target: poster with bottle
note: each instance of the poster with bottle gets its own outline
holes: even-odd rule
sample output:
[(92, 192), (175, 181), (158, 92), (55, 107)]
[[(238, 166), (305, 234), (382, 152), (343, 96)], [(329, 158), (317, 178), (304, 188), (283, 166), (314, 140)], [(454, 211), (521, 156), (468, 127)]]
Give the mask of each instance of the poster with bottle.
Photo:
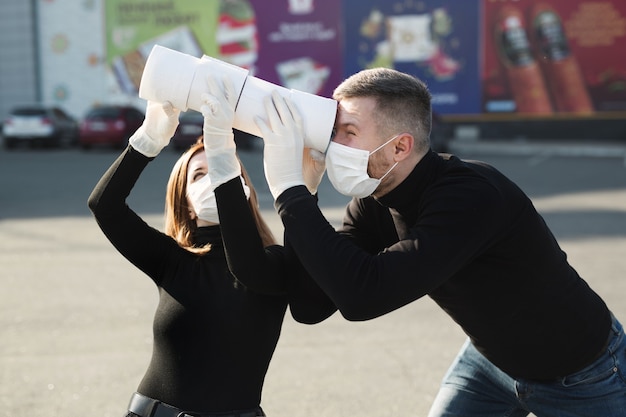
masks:
[(258, 58), (253, 69), (253, 74), (259, 78), (285, 87), (327, 97), (331, 96), (334, 89), (343, 79), (341, 25), (341, 9), (339, 1), (310, 0), (250, 0), (256, 16), (258, 43)]
[(623, 51), (626, 40), (626, 2), (616, 0), (610, 1), (578, 0), (483, 0), (484, 7), (482, 80), (483, 90), (483, 111), (487, 113), (513, 113), (546, 115), (565, 114), (588, 115), (597, 112), (626, 110), (626, 55)]
[(388, 1), (372, 0), (343, 0), (343, 16), (345, 28), (345, 40), (344, 61), (346, 76), (367, 68), (383, 66), (415, 75), (427, 84), (433, 97), (433, 110), (440, 114), (472, 114), (481, 112), (479, 69), (479, 4), (479, 0), (468, 0), (452, 2), (443, 0), (392, 0)]

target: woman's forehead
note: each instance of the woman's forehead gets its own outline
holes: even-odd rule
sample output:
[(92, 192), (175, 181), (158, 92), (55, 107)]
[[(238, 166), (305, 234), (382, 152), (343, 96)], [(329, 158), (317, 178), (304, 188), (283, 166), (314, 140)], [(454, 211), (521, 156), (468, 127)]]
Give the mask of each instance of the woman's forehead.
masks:
[(207, 162), (206, 158), (205, 153), (204, 151), (200, 151), (190, 158), (188, 166), (188, 171), (192, 171), (199, 168), (202, 168), (207, 166)]

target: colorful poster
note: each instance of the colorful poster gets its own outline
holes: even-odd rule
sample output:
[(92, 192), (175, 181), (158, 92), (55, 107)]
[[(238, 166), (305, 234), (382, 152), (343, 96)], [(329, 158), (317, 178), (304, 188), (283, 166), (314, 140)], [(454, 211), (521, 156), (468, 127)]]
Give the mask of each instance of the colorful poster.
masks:
[(583, 114), (605, 111), (626, 110), (626, 57), (624, 46), (626, 42), (626, 1), (553, 0), (548, 3), (540, 0), (484, 0), (484, 46), (482, 79), (483, 87), (483, 111), (487, 113), (501, 112), (547, 115), (562, 113)]
[(343, 0), (343, 18), (345, 26), (345, 71), (347, 76), (366, 68), (377, 67), (389, 67), (418, 77), (427, 84), (433, 97), (433, 110), (440, 114), (468, 114), (481, 112), (479, 76), (479, 29), (479, 0), (450, 1), (440, 0)]
[(105, 1), (107, 62), (116, 83), (122, 92), (131, 95), (136, 95), (146, 60), (153, 46), (158, 44), (199, 58), (202, 54), (215, 55), (217, 51), (215, 36), (218, 24), (219, 1), (190, 0), (182, 2), (155, 0), (150, 1), (116, 0)]
[(114, 83), (126, 94), (136, 95), (146, 59), (155, 43), (194, 56), (208, 55), (247, 69), (251, 75), (282, 86), (324, 96), (330, 96), (335, 86), (342, 80), (343, 74), (341, 63), (340, 3), (315, 0), (189, 0), (182, 2), (151, 0), (136, 1), (130, 0), (110, 0), (106, 2), (107, 63), (115, 79)]
[(334, 89), (343, 79), (343, 72), (341, 56), (341, 5), (340, 1), (316, 0), (251, 0), (256, 16), (259, 43), (258, 50), (258, 59), (254, 67), (255, 76), (281, 86), (327, 97), (331, 96)]

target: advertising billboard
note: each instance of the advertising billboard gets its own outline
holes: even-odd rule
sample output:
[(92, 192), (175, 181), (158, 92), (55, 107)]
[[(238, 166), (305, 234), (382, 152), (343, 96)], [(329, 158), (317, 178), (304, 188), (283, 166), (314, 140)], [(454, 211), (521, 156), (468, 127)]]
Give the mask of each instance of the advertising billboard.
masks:
[(341, 13), (341, 1), (301, 0), (251, 0), (256, 14), (259, 44), (259, 53), (256, 65), (256, 76), (269, 82), (309, 93), (330, 97), (334, 88), (343, 80)]
[(381, 66), (391, 68), (417, 76), (427, 84), (433, 97), (433, 109), (440, 114), (472, 114), (481, 112), (481, 96), (479, 68), (479, 45), (480, 0), (447, 1), (441, 0), (407, 1), (403, 0), (381, 1), (377, 0), (343, 0), (343, 19), (345, 27), (345, 38), (344, 59), (346, 76), (366, 68)]
[(157, 44), (199, 57), (206, 54), (248, 69), (253, 75), (276, 84), (328, 97), (344, 78), (365, 68), (384, 66), (415, 75), (426, 82), (432, 94), (434, 112), (445, 115), (581, 115), (626, 111), (626, 55), (623, 51), (626, 40), (626, 2), (614, 0), (458, 0), (354, 0), (332, 1), (310, 0), (188, 0), (184, 2), (161, 0), (107, 0), (105, 7), (106, 64), (112, 80), (109, 84), (128, 97), (136, 97), (145, 60), (153, 45)]
[(549, 2), (538, 0), (492, 0), (484, 2), (482, 83), (483, 95), (483, 112), (488, 113), (515, 113), (545, 115), (566, 114), (592, 114), (596, 112), (626, 110), (626, 7), (626, 2), (621, 1), (553, 0)]
[(197, 57), (207, 55), (248, 69), (250, 74), (279, 85), (319, 95), (330, 96), (334, 87), (340, 82), (343, 76), (341, 57), (340, 3), (308, 0), (188, 0), (184, 2), (158, 1), (110, 0), (106, 2), (106, 26), (107, 64), (121, 93), (136, 97), (146, 60), (152, 48), (156, 44)]
[(217, 51), (216, 35), (218, 28), (218, 17), (220, 2), (214, 1), (191, 0), (183, 2), (162, 1), (107, 0), (105, 4), (105, 26), (107, 53), (106, 63), (114, 77), (114, 82), (123, 93), (136, 96), (147, 57), (155, 44), (159, 44), (165, 47), (198, 57), (204, 54), (215, 55)]

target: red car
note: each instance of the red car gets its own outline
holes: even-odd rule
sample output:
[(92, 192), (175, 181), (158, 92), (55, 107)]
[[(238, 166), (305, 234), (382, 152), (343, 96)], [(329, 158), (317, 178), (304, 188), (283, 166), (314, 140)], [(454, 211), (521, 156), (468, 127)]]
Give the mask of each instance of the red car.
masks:
[(129, 137), (140, 127), (143, 122), (145, 116), (143, 112), (131, 106), (99, 106), (91, 109), (85, 117), (80, 126), (79, 138), (78, 143), (82, 149), (88, 149), (95, 145), (102, 145), (120, 148), (127, 146)]

